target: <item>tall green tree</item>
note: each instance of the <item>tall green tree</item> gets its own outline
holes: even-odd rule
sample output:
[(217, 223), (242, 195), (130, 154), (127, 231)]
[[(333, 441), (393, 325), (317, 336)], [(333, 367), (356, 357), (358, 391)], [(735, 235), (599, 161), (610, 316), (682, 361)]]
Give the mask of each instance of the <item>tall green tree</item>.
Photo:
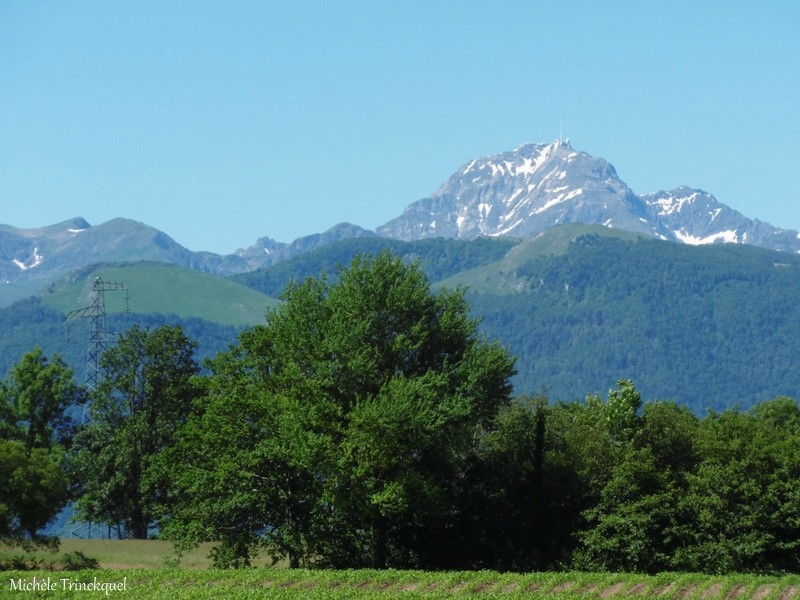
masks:
[(51, 521), (69, 500), (68, 480), (64, 470), (65, 446), (69, 444), (71, 433), (71, 421), (65, 412), (68, 407), (82, 403), (85, 399), (84, 390), (75, 383), (72, 371), (57, 354), (50, 361), (38, 347), (23, 356), (0, 385), (0, 492), (0, 540), (17, 543), (34, 542), (50, 543), (56, 540), (44, 538), (37, 532)]
[(461, 537), (455, 541), (462, 547), (460, 552), (455, 548), (450, 551), (457, 561), (447, 567), (456, 568), (469, 564), (477, 568), (489, 568), (499, 570), (530, 570), (548, 568), (548, 545), (564, 540), (554, 540), (550, 524), (544, 462), (546, 422), (548, 414), (547, 398), (542, 395), (530, 398), (523, 397), (498, 411), (494, 426), (482, 438), (473, 466), (467, 472), (467, 477), (461, 479), (463, 488), (460, 494), (463, 498)]
[(19, 363), (14, 365), (5, 381), (0, 384), (0, 414), (4, 422), (0, 435), (23, 442), (27, 451), (37, 448), (51, 449), (55, 444), (69, 444), (72, 431), (72, 421), (66, 413), (67, 407), (79, 405), (86, 401), (86, 390), (75, 382), (73, 373), (58, 353), (48, 360), (40, 348), (36, 347), (22, 357)]
[(758, 405), (746, 413), (731, 410), (718, 414), (712, 414), (702, 421), (696, 440), (699, 461), (696, 470), (688, 475), (688, 489), (681, 502), (686, 517), (679, 526), (687, 543), (676, 554), (676, 568), (712, 572), (797, 572), (800, 567), (800, 458), (800, 414), (797, 404), (782, 398)]
[(583, 513), (585, 521), (577, 536), (580, 543), (573, 557), (576, 567), (587, 570), (656, 572), (673, 568), (673, 557), (684, 542), (676, 530), (682, 518), (679, 505), (687, 487), (686, 478), (697, 462), (693, 447), (698, 421), (689, 411), (671, 403), (653, 403), (645, 405), (641, 413), (642, 402), (631, 381), (619, 381), (618, 389), (609, 391), (608, 403), (596, 406), (606, 415), (605, 426), (610, 443), (607, 454), (611, 462), (597, 497)]
[(339, 566), (405, 566), (429, 564), (445, 539), (457, 500), (454, 481), (463, 475), (467, 457), (475, 448), (476, 433), (490, 427), (499, 408), (508, 403), (513, 362), (504, 349), (479, 339), (462, 291), (433, 293), (418, 264), (409, 265), (387, 251), (374, 258), (358, 258), (332, 282), (322, 277), (288, 285), (281, 306), (267, 313), (267, 323), (242, 334), (239, 345), (213, 364), (208, 393), (181, 432), (181, 441), (170, 461), (181, 466), (176, 476), (179, 506), (165, 533), (190, 544), (206, 539), (221, 541), (217, 556), (222, 564), (246, 564), (252, 552), (264, 546), (275, 556), (288, 556), (292, 565), (314, 562)]
[(79, 518), (85, 521), (104, 523), (116, 529), (119, 535), (139, 539), (147, 538), (149, 529), (157, 524), (166, 509), (170, 475), (156, 459), (172, 443), (176, 428), (186, 420), (194, 398), (199, 394), (200, 389), (195, 381), (199, 368), (194, 358), (195, 344), (178, 326), (163, 326), (151, 331), (134, 326), (120, 337), (116, 345), (106, 351), (101, 358), (102, 378), (92, 396), (88, 423), (76, 434), (73, 467), (82, 492), (77, 504)]

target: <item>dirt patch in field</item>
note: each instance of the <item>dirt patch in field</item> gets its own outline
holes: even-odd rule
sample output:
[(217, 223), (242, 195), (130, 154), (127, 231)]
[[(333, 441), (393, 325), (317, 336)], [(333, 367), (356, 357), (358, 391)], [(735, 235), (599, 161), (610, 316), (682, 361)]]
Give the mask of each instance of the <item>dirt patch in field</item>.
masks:
[(770, 595), (774, 588), (774, 585), (768, 584), (764, 584), (755, 589), (751, 597), (751, 600), (764, 600)]
[(718, 583), (715, 583), (710, 586), (702, 591), (701, 596), (702, 600), (711, 600), (719, 597), (722, 590), (722, 584)]
[(678, 590), (675, 597), (683, 599), (691, 597), (694, 593), (697, 587), (697, 584), (690, 584)]
[(598, 584), (590, 583), (577, 590), (578, 595), (584, 595), (593, 594), (598, 588)]
[(625, 586), (625, 583), (619, 582), (603, 589), (600, 593), (600, 597), (604, 599), (608, 599), (621, 593)]
[(779, 596), (779, 600), (790, 600), (794, 598), (797, 594), (798, 590), (798, 585), (792, 585), (783, 590)]
[(747, 586), (743, 584), (739, 584), (732, 587), (726, 595), (724, 600), (734, 600), (737, 598), (739, 598), (745, 594), (747, 589)]
[(648, 587), (646, 583), (641, 582), (636, 584), (626, 591), (625, 596), (636, 596), (643, 595), (647, 591)]
[(414, 583), (406, 583), (400, 587), (400, 590), (406, 592), (416, 591), (418, 588), (418, 584)]
[(425, 591), (428, 592), (434, 591), (438, 590), (441, 586), (441, 584), (437, 582), (432, 582), (425, 587)]
[(493, 589), (494, 588), (494, 584), (490, 583), (482, 583), (484, 584), (480, 584), (474, 588), (474, 592), (476, 593), (480, 593), (487, 592)]
[(575, 586), (575, 582), (571, 581), (566, 581), (550, 589), (549, 592), (552, 593), (567, 592)]
[(654, 589), (652, 595), (657, 597), (664, 596), (671, 593), (674, 589), (676, 585), (673, 581), (672, 583), (660, 585)]

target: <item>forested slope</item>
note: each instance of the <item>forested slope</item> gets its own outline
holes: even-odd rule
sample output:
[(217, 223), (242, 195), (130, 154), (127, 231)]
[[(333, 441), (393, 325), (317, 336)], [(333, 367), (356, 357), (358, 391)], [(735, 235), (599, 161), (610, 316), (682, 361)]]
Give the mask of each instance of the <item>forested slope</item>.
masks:
[[(795, 299), (800, 297), (800, 256), (741, 245), (689, 246), (641, 238), (637, 240), (625, 232), (574, 225), (554, 228), (536, 240), (480, 239), (470, 241), (430, 239), (413, 243), (374, 238), (348, 239), (234, 279), (269, 296), (278, 296), (288, 283), (327, 273), (334, 279), (338, 265), (347, 266), (356, 254), (376, 254), (388, 246), (406, 261), (417, 259), (434, 287), (467, 286), (473, 316), (480, 320), (479, 332), (505, 345), (517, 359), (516, 394), (536, 392), (545, 387), (552, 399), (582, 399), (589, 393), (605, 393), (619, 378), (633, 378), (647, 399), (670, 399), (690, 407), (696, 414), (737, 406), (745, 410), (758, 401), (781, 396), (800, 397), (800, 370), (795, 368), (795, 357), (800, 355), (800, 318)], [(33, 298), (0, 311), (0, 373), (5, 373), (14, 361), (37, 344), (48, 354), (60, 351), (79, 374), (83, 371), (88, 334), (85, 323), (73, 323), (68, 344), (63, 312), (55, 312)], [(190, 304), (175, 300), (163, 314), (134, 317), (139, 325), (181, 324), (191, 337), (198, 340), (200, 356), (211, 356), (235, 341), (237, 330), (179, 313)], [(109, 329), (123, 332), (132, 321), (116, 321), (110, 316)], [(142, 304), (143, 286), (132, 291), (132, 309)], [(224, 306), (228, 296), (214, 306)]]
[(340, 241), (282, 262), (265, 269), (231, 277), (231, 279), (270, 296), (278, 296), (290, 281), (301, 281), (308, 277), (316, 278), (322, 273), (335, 275), (339, 266), (347, 267), (356, 255), (378, 254), (383, 250), (388, 249), (409, 261), (419, 259), (426, 276), (433, 282), (444, 279), (456, 273), (500, 260), (519, 240), (508, 238), (479, 238), (471, 241), (436, 238), (410, 242), (373, 237), (365, 237)]
[(481, 317), (484, 334), (503, 341), (518, 358), (517, 391), (534, 391), (545, 385), (553, 399), (579, 399), (592, 392), (605, 392), (620, 378), (632, 378), (648, 398), (673, 399), (702, 414), (708, 408), (748, 407), (757, 401), (781, 395), (800, 396), (800, 371), (796, 367), (800, 349), (800, 312), (796, 309), (800, 290), (800, 260), (796, 256), (743, 246), (722, 245), (694, 247), (652, 240), (627, 241), (590, 235), (577, 238), (563, 254), (536, 258), (519, 266), (515, 272), (521, 292), (512, 294), (471, 293), (474, 314)]
[[(21, 357), (36, 346), (40, 346), (46, 355), (61, 354), (74, 371), (79, 382), (83, 383), (89, 335), (89, 324), (86, 319), (77, 320), (67, 324), (64, 314), (45, 306), (39, 298), (33, 297), (0, 310), (0, 377), (4, 376)], [(111, 314), (107, 318), (107, 330), (115, 332), (126, 332), (134, 323), (148, 329), (167, 324), (181, 326), (190, 338), (198, 342), (198, 356), (200, 360), (211, 357), (234, 341), (241, 328), (213, 323), (204, 319), (184, 317), (173, 314)]]

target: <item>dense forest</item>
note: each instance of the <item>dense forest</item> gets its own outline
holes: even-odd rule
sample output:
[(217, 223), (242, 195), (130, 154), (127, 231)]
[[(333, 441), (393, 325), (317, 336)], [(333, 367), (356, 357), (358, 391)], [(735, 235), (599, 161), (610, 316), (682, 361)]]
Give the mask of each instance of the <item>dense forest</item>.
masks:
[[(102, 357), (102, 379), (96, 390), (84, 390), (59, 355), (48, 357), (38, 347), (23, 355), (0, 385), (0, 513), (0, 539), (14, 544), (55, 543), (40, 531), (67, 502), (74, 500), (78, 517), (106, 526), (122, 537), (172, 539), (179, 551), (209, 540), (215, 542), (212, 558), (217, 566), (246, 566), (257, 552), (301, 566), (526, 570), (557, 569), (782, 573), (800, 571), (800, 408), (795, 400), (775, 397), (744, 411), (730, 409), (698, 415), (671, 401), (644, 402), (632, 380), (620, 378), (606, 394), (575, 402), (552, 401), (544, 393), (513, 396), (514, 358), (504, 347), (481, 336), (463, 290), (433, 292), (421, 268), (387, 252), (373, 258), (358, 258), (331, 280), (320, 278), (290, 284), (264, 324), (246, 330), (201, 372), (196, 343), (179, 325), (131, 326)], [(68, 423), (67, 407), (89, 401), (87, 423)]]
[(512, 248), (519, 243), (519, 239), (482, 237), (472, 240), (458, 240), (442, 238), (434, 238), (408, 242), (379, 237), (364, 237), (343, 240), (284, 261), (270, 267), (230, 277), (235, 281), (268, 295), (277, 297), (291, 281), (301, 281), (308, 277), (316, 278), (324, 273), (335, 277), (339, 265), (348, 265), (356, 255), (377, 254), (387, 249), (409, 261), (419, 260), (421, 267), (430, 281), (438, 281), (459, 272), (499, 260)]
[[(793, 357), (800, 355), (800, 315), (792, 300), (800, 295), (800, 257), (741, 245), (719, 245), (695, 247), (648, 239), (633, 240), (605, 227), (599, 235), (586, 227), (565, 227), (552, 230), (536, 240), (479, 239), (471, 241), (435, 239), (409, 243), (372, 237), (337, 242), (238, 278), (242, 283), (275, 296), (290, 283), (325, 274), (333, 282), (339, 265), (346, 265), (359, 253), (375, 254), (389, 246), (409, 264), (416, 259), (428, 279), (439, 287), (466, 286), (472, 316), (479, 320), (478, 333), (503, 344), (516, 359), (517, 373), (512, 379), (516, 395), (534, 393), (545, 387), (553, 400), (581, 400), (589, 393), (605, 393), (619, 378), (632, 379), (647, 397), (675, 401), (702, 417), (708, 410), (745, 409), (777, 396), (800, 397), (800, 370), (795, 368)], [(49, 356), (58, 352), (79, 375), (85, 370), (87, 323), (72, 322), (68, 343), (64, 316), (33, 298), (0, 310), (0, 378), (28, 350), (38, 344)], [(145, 327), (178, 324), (197, 342), (200, 361), (226, 349), (235, 340), (238, 330), (178, 314), (138, 315), (109, 316), (109, 329), (122, 332), (135, 323)], [(180, 303), (174, 303), (169, 312), (180, 311)]]
[[(38, 297), (32, 297), (0, 310), (0, 341), (2, 348), (0, 355), (0, 376), (8, 373), (13, 366), (26, 353), (37, 345), (48, 355), (59, 354), (78, 376), (78, 380), (82, 383), (86, 362), (90, 323), (88, 319), (77, 319), (68, 322), (64, 314), (44, 305)], [(165, 325), (179, 325), (197, 344), (197, 355), (200, 362), (215, 355), (235, 341), (241, 328), (214, 323), (206, 320), (172, 314), (115, 313), (106, 316), (106, 329), (111, 332), (123, 333), (135, 325), (145, 328), (153, 328)]]
[(702, 416), (708, 409), (722, 410), (740, 405), (746, 407), (778, 395), (796, 397), (800, 392), (800, 374), (796, 358), (800, 353), (800, 317), (796, 300), (800, 295), (800, 261), (798, 257), (739, 245), (718, 245), (699, 248), (647, 239), (631, 241), (589, 235), (576, 238), (562, 254), (537, 257), (518, 266), (515, 274), (522, 290), (514, 294), (470, 293), (473, 313), (482, 319), (481, 329), (489, 338), (501, 340), (518, 359), (517, 391), (531, 391), (545, 385), (551, 397), (567, 400), (582, 399), (587, 393), (607, 391), (618, 378), (633, 379), (650, 397), (675, 400)]

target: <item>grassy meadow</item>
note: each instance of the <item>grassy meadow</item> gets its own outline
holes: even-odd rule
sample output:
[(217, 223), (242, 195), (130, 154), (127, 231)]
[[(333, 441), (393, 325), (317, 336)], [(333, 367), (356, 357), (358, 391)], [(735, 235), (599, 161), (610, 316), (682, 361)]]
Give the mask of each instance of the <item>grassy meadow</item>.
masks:
[(101, 277), (104, 281), (122, 282), (128, 290), (129, 301), (126, 307), (124, 292), (105, 294), (106, 310), (109, 314), (124, 312), (127, 308), (132, 312), (141, 314), (162, 313), (203, 319), (215, 323), (236, 326), (247, 326), (262, 322), (267, 307), (276, 305), (278, 301), (226, 278), (172, 265), (149, 263), (137, 263), (125, 265), (105, 266), (100, 269), (86, 273), (75, 281), (57, 283), (49, 287), (42, 297), (43, 303), (51, 308), (65, 313), (87, 306), (91, 301), (92, 287), (95, 277)]
[[(800, 600), (800, 576), (709, 575), (666, 573), (652, 576), (637, 574), (560, 572), (547, 573), (439, 572), (388, 570), (291, 570), (282, 565), (271, 567), (268, 559), (257, 561), (254, 568), (224, 571), (210, 568), (207, 556), (210, 546), (203, 546), (184, 556), (178, 567), (174, 565), (174, 555), (170, 543), (158, 541), (63, 540), (58, 553), (37, 553), (36, 558), (44, 568), (33, 571), (6, 571), (0, 577), (0, 597), (62, 598), (112, 597), (121, 595), (127, 598), (301, 598), (440, 598), (463, 597), (498, 598), (641, 598), (719, 600), (737, 599), (764, 600)], [(61, 571), (60, 557), (77, 551), (98, 560), (99, 570)], [(22, 553), (17, 549), (0, 547), (0, 560), (6, 561)], [(41, 590), (42, 583), (50, 585), (50, 589)]]

